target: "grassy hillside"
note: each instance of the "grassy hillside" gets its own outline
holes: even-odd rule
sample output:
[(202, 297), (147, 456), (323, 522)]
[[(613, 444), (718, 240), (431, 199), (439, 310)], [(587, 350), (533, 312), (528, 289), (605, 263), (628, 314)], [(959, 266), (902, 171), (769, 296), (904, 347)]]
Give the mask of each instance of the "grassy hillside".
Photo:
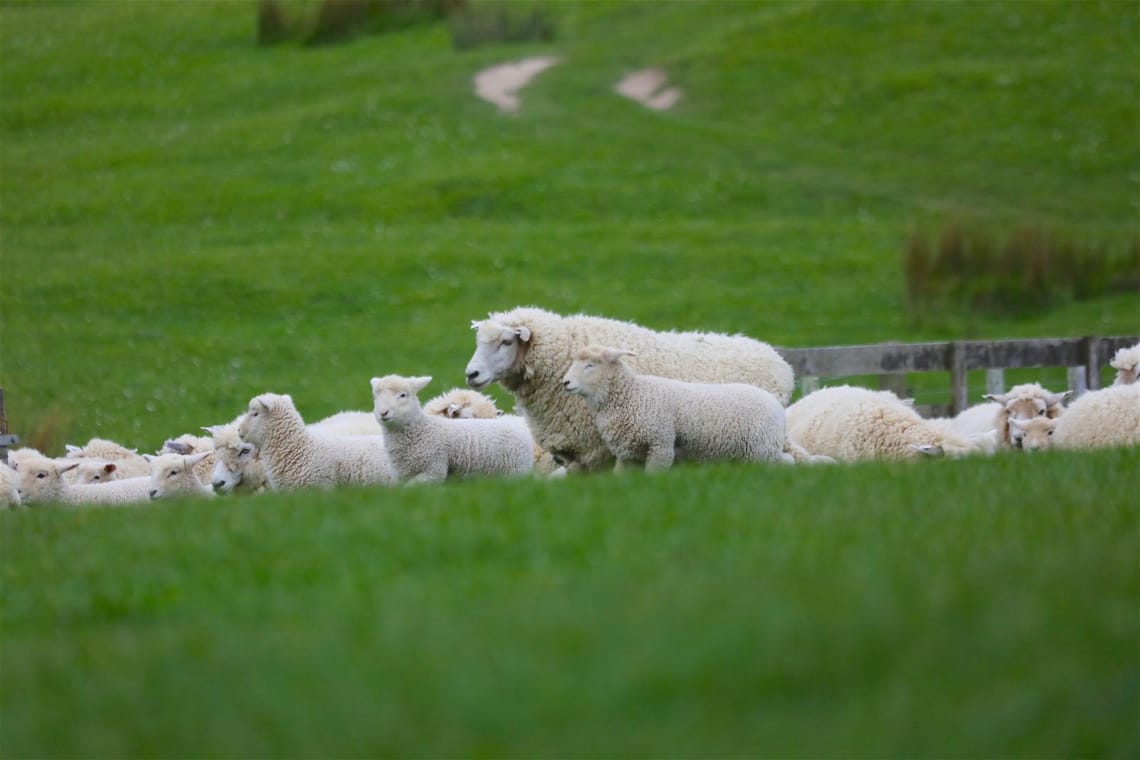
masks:
[[(370, 405), (368, 378), (392, 372), (435, 375), (430, 393), (459, 384), (474, 344), (468, 321), (522, 303), (636, 320), (652, 327), (740, 331), (785, 347), (952, 338), (1140, 333), (1140, 293), (1068, 303), (1015, 320), (953, 311), (916, 324), (906, 312), (900, 261), (910, 229), (963, 215), (1002, 225), (1041, 223), (1078, 239), (1118, 244), (1139, 235), (1140, 20), (1129, 3), (552, 3), (556, 42), (453, 51), (444, 25), (316, 48), (256, 48), (252, 3), (115, 1), (94, 3), (0, 3), (0, 374), (11, 429), (58, 448), (100, 434), (152, 451), (168, 436), (233, 418), (256, 392), (290, 392), (307, 418)], [(352, 490), (117, 511), (0, 514), (0, 756), (697, 755), (1135, 756), (1140, 752), (1137, 451), (815, 469), (719, 467), (551, 482), (476, 482), (402, 491)], [(565, 57), (524, 92), (522, 113), (505, 117), (470, 92), (478, 69), (533, 53)], [(686, 95), (674, 111), (655, 114), (610, 93), (624, 71), (661, 64)]]

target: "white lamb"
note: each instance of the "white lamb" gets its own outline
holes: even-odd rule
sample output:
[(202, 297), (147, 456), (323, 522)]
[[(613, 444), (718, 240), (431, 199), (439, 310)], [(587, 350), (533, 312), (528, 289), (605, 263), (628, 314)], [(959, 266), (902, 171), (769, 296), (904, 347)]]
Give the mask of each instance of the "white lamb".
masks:
[(726, 460), (793, 463), (792, 457), (784, 453), (786, 438), (784, 409), (774, 395), (755, 386), (739, 383), (714, 384), (686, 382), (634, 372), (622, 358), (636, 356), (632, 351), (611, 347), (589, 346), (577, 352), (562, 382), (564, 390), (583, 398), (595, 416), (596, 428), (616, 459), (616, 470), (642, 463), (648, 472), (669, 469), (675, 461), (709, 461)]
[(1075, 400), (1058, 420), (1053, 438), (1053, 446), (1060, 448), (1094, 448), (1131, 446), (1140, 444), (1140, 383), (1111, 386), (1086, 393)]
[(148, 491), (150, 499), (155, 500), (166, 497), (175, 497), (196, 496), (213, 497), (214, 493), (212, 488), (200, 478), (196, 468), (202, 462), (212, 460), (213, 450), (186, 455), (171, 453), (148, 457), (152, 466), (151, 482)]
[(426, 414), (454, 419), (467, 419), (478, 418), (489, 419), (502, 415), (502, 411), (498, 409), (493, 399), (483, 394), (473, 390), (460, 388), (453, 388), (428, 401), (423, 404), (423, 409)]
[(915, 410), (889, 391), (877, 391), (851, 386), (837, 386), (814, 391), (786, 409), (788, 435), (810, 451), (844, 461), (881, 458), (888, 459), (909, 459), (923, 456), (960, 455), (986, 452), (994, 443), (993, 434), (959, 436), (920, 416)]
[(238, 434), (238, 430), (243, 414), (226, 425), (211, 426), (203, 428), (212, 435), (214, 443), (214, 464), (210, 479), (213, 489), (221, 493), (237, 492), (260, 493), (266, 490), (269, 486), (255, 445), (241, 440)]
[(116, 463), (110, 461), (95, 459), (80, 459), (78, 467), (69, 471), (74, 474), (73, 484), (87, 484), (104, 483), (124, 479)]
[(1003, 394), (987, 394), (982, 397), (1001, 405), (997, 412), (994, 425), (999, 441), (1006, 445), (1013, 445), (1008, 423), (1009, 418), (1026, 420), (1041, 416), (1055, 419), (1061, 416), (1065, 410), (1063, 402), (1072, 392), (1068, 391), (1054, 393), (1044, 388), (1038, 382), (1015, 385)]
[(290, 396), (267, 393), (253, 398), (239, 425), (238, 433), (240, 438), (257, 446), (260, 460), (270, 487), (275, 490), (318, 487), (327, 488), (343, 485), (391, 484), (394, 479), (382, 435), (337, 436), (309, 430), (305, 425)]
[(519, 475), (531, 471), (534, 457), (534, 443), (524, 421), (514, 416), (492, 418), (449, 419), (424, 413), (416, 394), (430, 382), (430, 377), (409, 378), (395, 375), (371, 379), (376, 418), (382, 426), (393, 469), (399, 481), (413, 483), (440, 482), (449, 477), (463, 477), (475, 475)]
[(157, 454), (173, 453), (185, 456), (193, 454), (203, 453), (211, 455), (196, 459), (195, 473), (202, 483), (210, 483), (214, 464), (214, 442), (211, 436), (198, 436), (191, 434), (183, 434), (176, 438), (167, 440)]
[(117, 471), (122, 479), (146, 476), (150, 475), (150, 466), (143, 456), (134, 449), (130, 449), (110, 440), (98, 438), (92, 438), (82, 447), (71, 445), (66, 446), (67, 452), (66, 457), (70, 459), (85, 459), (102, 460), (114, 462), (117, 467)]
[(1110, 362), (1110, 366), (1118, 370), (1113, 385), (1126, 385), (1136, 383), (1140, 376), (1140, 342), (1133, 346), (1119, 349)]
[(1012, 447), (1026, 451), (1035, 451), (1049, 448), (1059, 419), (1040, 416), (1026, 420), (1010, 417), (1008, 423)]
[(13, 509), (17, 508), (21, 505), (21, 501), (19, 491), (19, 476), (17, 472), (5, 463), (0, 462), (0, 506), (6, 506)]
[(119, 505), (149, 500), (149, 492), (151, 488), (151, 479), (149, 475), (122, 479), (105, 483), (82, 485), (68, 483), (64, 478), (64, 473), (79, 466), (80, 462), (70, 462), (43, 457), (26, 459), (20, 463), (19, 476), (19, 492), (22, 503), (30, 505), (46, 503)]
[(594, 425), (593, 416), (582, 397), (564, 392), (560, 383), (576, 351), (592, 344), (623, 346), (637, 353), (630, 365), (638, 372), (692, 382), (721, 383), (735, 382), (751, 384), (768, 391), (786, 404), (794, 388), (792, 367), (769, 345), (745, 336), (695, 332), (657, 332), (628, 322), (582, 315), (564, 317), (538, 308), (525, 307), (490, 315), (486, 320), (471, 323), (476, 332), (476, 349), (466, 369), (468, 386), (479, 390), (496, 380), (515, 395), (516, 409), (526, 418), (537, 443), (570, 469), (596, 470), (613, 464), (614, 459)]

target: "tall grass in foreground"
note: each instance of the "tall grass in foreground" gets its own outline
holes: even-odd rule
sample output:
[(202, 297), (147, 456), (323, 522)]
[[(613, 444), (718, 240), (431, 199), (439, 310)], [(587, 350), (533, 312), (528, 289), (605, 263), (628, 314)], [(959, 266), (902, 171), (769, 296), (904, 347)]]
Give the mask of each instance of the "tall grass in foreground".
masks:
[(1140, 450), (812, 468), (725, 466), (678, 468), (658, 477), (601, 475), (557, 481), (476, 481), (431, 488), (349, 490), (157, 505), (129, 510), (41, 510), (0, 516), (3, 639), (0, 749), (4, 756), (777, 756), (1134, 757), (1138, 750), (1140, 583), (1136, 481)]

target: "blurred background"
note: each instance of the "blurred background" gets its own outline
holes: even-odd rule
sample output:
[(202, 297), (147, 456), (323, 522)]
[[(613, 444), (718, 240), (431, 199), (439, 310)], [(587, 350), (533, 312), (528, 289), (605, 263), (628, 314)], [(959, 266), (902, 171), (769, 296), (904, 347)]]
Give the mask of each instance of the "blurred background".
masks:
[[(368, 377), (391, 372), (435, 375), (431, 394), (459, 384), (474, 344), (469, 321), (524, 303), (636, 321), (654, 328), (740, 332), (786, 347), (936, 339), (1135, 334), (1140, 328), (1140, 115), (1137, 13), (1129, 3), (487, 2), (480, 0), (264, 0), (260, 2), (5, 3), (0, 9), (0, 370), (11, 429), (49, 451), (99, 434), (152, 450), (167, 436), (231, 419), (259, 391), (290, 392), (307, 418), (369, 405)], [(475, 76), (491, 68), (538, 58), (555, 61), (518, 90), (513, 113), (475, 94)], [(649, 85), (670, 104), (658, 111), (614, 90), (625, 76), (648, 69), (664, 81)], [(946, 392), (941, 379), (913, 390), (920, 398)]]

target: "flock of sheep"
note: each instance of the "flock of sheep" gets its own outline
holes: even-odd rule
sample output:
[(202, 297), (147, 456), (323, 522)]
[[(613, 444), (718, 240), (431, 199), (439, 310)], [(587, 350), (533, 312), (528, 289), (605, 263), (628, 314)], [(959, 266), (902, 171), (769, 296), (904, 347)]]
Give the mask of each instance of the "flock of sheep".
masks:
[[(352, 485), (430, 483), (470, 476), (564, 475), (569, 472), (635, 467), (664, 470), (677, 461), (747, 461), (798, 464), (992, 453), (1001, 448), (1094, 447), (1140, 445), (1140, 344), (1118, 351), (1111, 363), (1118, 373), (1113, 386), (1087, 393), (1065, 406), (1069, 392), (1053, 393), (1034, 383), (1019, 385), (951, 418), (927, 419), (894, 393), (847, 386), (822, 388), (787, 406), (793, 391), (793, 370), (770, 345), (745, 336), (698, 332), (658, 332), (627, 322), (585, 315), (563, 316), (536, 307), (522, 307), (473, 322), (477, 347), (465, 371), (469, 389), (455, 388), (421, 405), (418, 397), (432, 378), (391, 375), (371, 379), (373, 411), (345, 411), (307, 425), (289, 395), (260, 393), (232, 423), (206, 427), (207, 436), (185, 435), (169, 440), (156, 455), (142, 455), (117, 443), (96, 438), (56, 459), (29, 448), (12, 450), (9, 465), (0, 465), (0, 504), (123, 504), (167, 497)], [(504, 414), (480, 391), (496, 381), (514, 395), (516, 414)]]

